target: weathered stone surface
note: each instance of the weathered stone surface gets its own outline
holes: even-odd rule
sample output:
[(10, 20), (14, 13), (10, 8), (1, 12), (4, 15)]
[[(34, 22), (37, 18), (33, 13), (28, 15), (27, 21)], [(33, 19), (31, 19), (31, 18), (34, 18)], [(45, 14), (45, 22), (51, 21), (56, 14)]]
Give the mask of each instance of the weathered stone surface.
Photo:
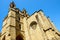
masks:
[[(48, 18), (44, 15), (43, 11), (39, 11), (34, 13), (34, 14), (30, 16), (24, 11), (24, 12), (17, 9), (18, 8), (12, 7), (11, 7), (7, 16), (4, 20), (3, 23), (2, 32), (0, 34), (0, 40), (60, 40), (60, 32), (58, 32), (58, 31), (54, 25), (53, 22), (51, 22), (49, 18)], [(17, 12), (17, 10), (18, 10), (18, 11)]]

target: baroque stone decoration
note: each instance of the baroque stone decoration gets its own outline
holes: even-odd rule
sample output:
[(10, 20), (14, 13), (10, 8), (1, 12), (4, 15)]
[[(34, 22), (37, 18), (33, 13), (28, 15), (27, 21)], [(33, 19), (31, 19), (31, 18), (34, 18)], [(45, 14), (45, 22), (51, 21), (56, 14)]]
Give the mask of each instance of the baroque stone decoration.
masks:
[(0, 40), (60, 40), (60, 32), (58, 31), (53, 23), (54, 22), (49, 21), (51, 20), (45, 16), (42, 10), (41, 10), (34, 12), (35, 13), (30, 16), (28, 15), (25, 9), (22, 11), (20, 11), (18, 7), (17, 9), (14, 2), (13, 2), (9, 4), (11, 5), (10, 6), (8, 14), (3, 21), (3, 26), (2, 24), (3, 28), (2, 26), (2, 32), (0, 34)]

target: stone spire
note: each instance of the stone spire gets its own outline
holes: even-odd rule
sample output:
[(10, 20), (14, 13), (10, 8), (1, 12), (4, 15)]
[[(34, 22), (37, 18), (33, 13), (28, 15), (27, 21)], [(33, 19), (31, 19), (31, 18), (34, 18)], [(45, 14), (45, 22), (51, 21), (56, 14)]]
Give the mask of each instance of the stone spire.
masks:
[(10, 8), (15, 8), (15, 3), (12, 1), (10, 4)]

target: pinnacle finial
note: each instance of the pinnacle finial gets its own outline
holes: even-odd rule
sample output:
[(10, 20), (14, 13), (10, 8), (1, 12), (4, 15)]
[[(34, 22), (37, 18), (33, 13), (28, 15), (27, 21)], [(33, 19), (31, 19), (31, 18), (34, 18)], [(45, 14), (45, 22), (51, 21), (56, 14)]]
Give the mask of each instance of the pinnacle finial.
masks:
[(14, 8), (15, 7), (15, 3), (12, 1), (10, 4), (10, 8)]
[(24, 13), (26, 13), (26, 9), (24, 7), (22, 11)]

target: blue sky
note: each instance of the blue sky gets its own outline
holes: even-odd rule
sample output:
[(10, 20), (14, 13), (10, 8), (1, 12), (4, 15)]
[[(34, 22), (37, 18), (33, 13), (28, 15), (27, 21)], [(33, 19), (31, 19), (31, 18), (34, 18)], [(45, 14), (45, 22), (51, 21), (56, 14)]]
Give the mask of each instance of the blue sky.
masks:
[[(18, 7), (21, 11), (24, 7), (26, 9), (27, 13), (31, 15), (32, 14), (36, 11), (39, 11), (37, 10), (42, 9), (43, 10), (45, 15), (50, 17), (51, 21), (53, 21), (53, 22), (58, 30), (60, 31), (60, 0), (13, 0), (15, 2), (17, 9)], [(11, 2), (13, 1), (11, 0), (0, 0), (0, 30), (1, 32), (3, 20), (8, 13), (10, 1)]]

